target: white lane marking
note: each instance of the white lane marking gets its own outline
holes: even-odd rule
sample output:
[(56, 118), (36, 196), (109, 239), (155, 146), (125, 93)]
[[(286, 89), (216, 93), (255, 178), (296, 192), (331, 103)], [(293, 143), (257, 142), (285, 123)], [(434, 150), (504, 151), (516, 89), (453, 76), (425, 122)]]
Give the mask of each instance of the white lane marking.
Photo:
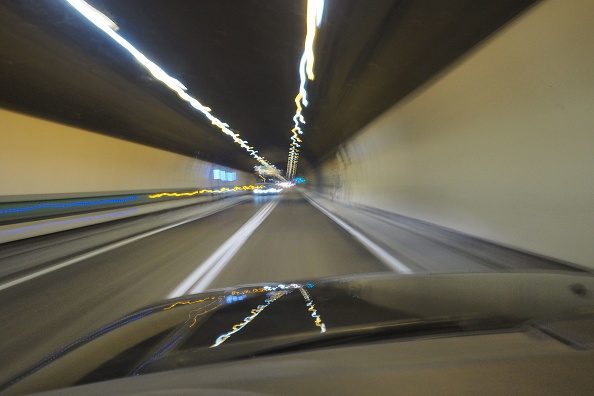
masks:
[(192, 294), (204, 291), (208, 286), (243, 245), (247, 240), (278, 204), (280, 198), (276, 198), (261, 209), (236, 232), (215, 251), (211, 256), (198, 267), (168, 295), (168, 298), (178, 297), (188, 293)]
[(87, 259), (118, 248), (125, 245), (129, 244), (144, 238), (167, 230), (208, 216), (230, 208), (242, 202), (240, 201), (231, 205), (216, 209), (177, 223), (153, 230), (112, 244), (75, 257), (71, 259), (31, 274), (0, 285), (0, 291), (4, 290), (46, 274), (71, 265)]
[(367, 248), (372, 254), (395, 271), (401, 273), (414, 273), (411, 269), (392, 256), (382, 248), (368, 238), (339, 218), (308, 197), (304, 195), (307, 200), (314, 206), (348, 232)]

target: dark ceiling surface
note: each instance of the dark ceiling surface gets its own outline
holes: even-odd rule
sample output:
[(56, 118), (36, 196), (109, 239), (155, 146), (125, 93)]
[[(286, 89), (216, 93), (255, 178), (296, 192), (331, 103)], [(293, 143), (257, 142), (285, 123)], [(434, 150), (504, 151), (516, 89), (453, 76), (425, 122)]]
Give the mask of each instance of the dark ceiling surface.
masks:
[[(125, 50), (88, 22), (63, 0), (0, 0), (0, 106), (93, 131), (252, 172), (257, 162), (188, 104), (154, 78)], [(229, 125), (277, 167), (285, 170), (299, 82), (298, 64), (302, 54), (305, 35), (306, 0), (88, 0), (92, 5), (114, 20), (119, 27), (118, 33), (169, 74), (183, 83), (190, 94), (212, 109), (212, 114)], [(299, 170), (315, 165), (333, 153), (340, 143), (531, 5), (536, 0), (326, 0), (324, 17), (315, 46), (315, 80), (308, 83), (310, 106), (303, 111), (306, 119)]]

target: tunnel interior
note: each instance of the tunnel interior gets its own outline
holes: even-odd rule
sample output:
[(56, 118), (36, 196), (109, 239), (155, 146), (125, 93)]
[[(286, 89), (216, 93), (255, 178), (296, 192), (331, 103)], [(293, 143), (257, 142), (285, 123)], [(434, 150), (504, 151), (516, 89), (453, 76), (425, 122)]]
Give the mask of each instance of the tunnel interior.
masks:
[[(117, 33), (171, 77), (180, 82), (222, 123), (282, 174), (307, 180), (307, 187), (344, 203), (369, 207), (425, 221), (494, 242), (586, 266), (593, 266), (589, 227), (592, 221), (592, 119), (588, 110), (592, 102), (590, 31), (585, 20), (592, 10), (589, 2), (563, 6), (554, 1), (485, 1), (452, 0), (438, 3), (413, 1), (326, 1), (315, 41), (315, 78), (306, 84), (309, 105), (303, 108), (298, 162), (293, 170), (287, 158), (294, 133), (295, 97), (299, 89), (300, 59), (306, 34), (306, 2), (210, 1), (94, 1), (87, 4), (117, 24)], [(212, 172), (236, 172), (237, 185), (250, 185), (258, 161), (188, 102), (166, 86), (123, 47), (90, 22), (67, 2), (8, 1), (0, 3), (2, 52), (0, 66), (4, 169), (1, 174), (2, 202), (124, 194), (147, 191), (225, 188)]]
[[(0, 260), (1, 338), (12, 342), (0, 344), (0, 377), (15, 375), (62, 344), (153, 302), (242, 285), (247, 295), (270, 284), (291, 288), (313, 313), (314, 279), (340, 279), (343, 283), (361, 276), (410, 276), (416, 292), (431, 307), (433, 279), (454, 275), (520, 273), (590, 275), (594, 267), (594, 112), (594, 0), (369, 0), (241, 0), (62, 0), (58, 1), (0, 0)], [(478, 286), (456, 281), (445, 300), (464, 309), (467, 296), (481, 295)], [(550, 295), (578, 300), (591, 311), (591, 290), (580, 283)], [(532, 298), (537, 287), (519, 290), (515, 283), (502, 281), (506, 302)], [(281, 295), (272, 293), (250, 313), (257, 316)], [(360, 285), (348, 290), (357, 298), (369, 291)], [(310, 325), (319, 330), (322, 318), (316, 316)], [(381, 306), (381, 294), (372, 297)]]

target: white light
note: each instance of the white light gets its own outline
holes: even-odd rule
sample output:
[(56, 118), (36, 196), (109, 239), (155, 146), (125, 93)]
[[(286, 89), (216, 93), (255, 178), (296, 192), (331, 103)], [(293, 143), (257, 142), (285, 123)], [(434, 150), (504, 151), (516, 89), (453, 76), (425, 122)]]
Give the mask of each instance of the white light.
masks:
[(135, 57), (137, 61), (143, 65), (155, 78), (163, 83), (173, 91), (183, 100), (187, 101), (191, 106), (199, 111), (224, 133), (232, 138), (233, 141), (244, 149), (255, 159), (263, 165), (267, 167), (274, 168), (266, 159), (258, 155), (256, 150), (249, 146), (248, 142), (239, 138), (239, 134), (234, 133), (229, 129), (229, 125), (210, 114), (211, 109), (203, 105), (196, 99), (191, 96), (186, 92), (187, 88), (178, 80), (170, 76), (122, 37), (113, 30), (117, 30), (117, 25), (103, 14), (87, 3), (82, 0), (65, 0), (72, 6), (96, 26), (103, 31)]
[(297, 137), (303, 133), (299, 124), (305, 124), (305, 120), (302, 114), (303, 107), (308, 107), (307, 91), (306, 90), (307, 80), (314, 80), (313, 68), (315, 59), (313, 50), (317, 29), (321, 24), (324, 7), (324, 0), (308, 0), (307, 7), (307, 30), (304, 47), (304, 51), (299, 64), (299, 73), (300, 79), (299, 92), (295, 98), (296, 112), (293, 118), (294, 126), (292, 133), (291, 141), (287, 165), (287, 170), (286, 174), (288, 179), (292, 179), (296, 172), (298, 157), (295, 152), (295, 148), (300, 147), (301, 140)]
[(256, 194), (277, 193), (282, 192), (282, 189), (272, 188), (269, 188), (265, 189), (256, 189), (252, 191)]

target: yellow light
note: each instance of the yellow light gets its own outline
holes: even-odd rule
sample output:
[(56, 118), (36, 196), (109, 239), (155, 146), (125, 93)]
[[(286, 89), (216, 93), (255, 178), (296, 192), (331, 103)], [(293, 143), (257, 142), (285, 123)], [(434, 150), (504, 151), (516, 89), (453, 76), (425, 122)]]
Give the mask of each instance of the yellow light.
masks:
[(320, 332), (322, 333), (326, 332), (326, 327), (322, 320), (321, 316), (316, 312), (315, 305), (308, 292), (303, 288), (299, 288), (300, 291), (305, 301), (307, 302), (306, 305), (308, 307), (308, 311), (311, 312), (311, 315), (314, 319), (314, 324), (318, 327), (320, 327)]
[[(191, 328), (196, 324), (198, 316), (203, 315), (216, 309), (222, 305), (222, 301), (224, 298), (224, 296), (210, 296), (203, 299), (191, 301), (185, 301), (177, 302), (168, 307), (164, 308), (164, 310), (169, 310), (179, 305), (190, 305), (211, 301), (207, 304), (197, 309), (191, 311), (189, 315), (188, 320), (193, 319), (192, 323), (188, 326)], [(219, 303), (210, 309), (205, 309), (211, 306), (217, 302)]]
[(199, 310), (194, 310), (190, 313), (190, 317), (194, 314), (193, 321), (189, 326), (189, 328), (191, 328), (196, 324), (198, 316), (201, 316), (214, 310), (218, 308), (223, 304), (220, 300), (217, 305), (210, 309), (205, 310), (205, 308), (207, 308), (216, 302), (216, 300), (205, 306), (198, 309)]
[[(190, 301), (175, 302), (175, 303), (168, 307), (164, 308), (164, 310), (169, 310), (173, 308), (178, 305), (189, 305), (204, 302), (209, 300), (213, 300), (217, 297), (211, 296), (200, 300)], [(221, 298), (223, 297), (219, 297), (217, 298)]]
[(231, 331), (223, 334), (218, 337), (215, 342), (210, 348), (216, 347), (222, 344), (234, 334), (241, 330), (248, 324), (266, 308), (274, 302), (288, 293), (285, 291), (277, 291), (265, 300), (265, 304), (256, 306), (258, 307), (250, 311), (251, 315), (246, 317), (243, 321), (233, 326), (232, 327)]
[(119, 30), (119, 28), (114, 21), (98, 10), (91, 6), (83, 0), (66, 0), (81, 13), (95, 24), (100, 24), (106, 26), (115, 31)]
[[(322, 327), (322, 332), (325, 332), (325, 326), (321, 320), (309, 295), (302, 285), (298, 284), (292, 284), (288, 285), (282, 284), (275, 286), (266, 286), (241, 289), (242, 290), (233, 290), (229, 295), (212, 295), (198, 300), (178, 301), (167, 307), (163, 310), (170, 310), (177, 306), (198, 304), (208, 302), (207, 304), (192, 310), (189, 315), (188, 321), (193, 320), (189, 327), (190, 328), (196, 324), (198, 317), (206, 314), (215, 310), (223, 305), (225, 300), (232, 298), (243, 299), (249, 294), (269, 293), (265, 300), (265, 304), (260, 304), (255, 308), (250, 310), (250, 315), (246, 317), (240, 322), (232, 326), (230, 331), (219, 336), (210, 348), (218, 346), (242, 329), (248, 324), (266, 308), (274, 302), (286, 295), (292, 293), (295, 289), (299, 289), (307, 302), (311, 304), (308, 309), (316, 320), (315, 321), (316, 326)], [(308, 283), (309, 288), (314, 286)]]
[(197, 191), (179, 193), (173, 192), (172, 193), (166, 192), (150, 195), (149, 196), (150, 199), (153, 199), (165, 197), (185, 197), (197, 195), (202, 194), (215, 194), (228, 192), (233, 191), (246, 191), (263, 188), (263, 186), (247, 185), (245, 186), (236, 186), (232, 188), (228, 188), (224, 187), (217, 190), (209, 189), (195, 190)]

